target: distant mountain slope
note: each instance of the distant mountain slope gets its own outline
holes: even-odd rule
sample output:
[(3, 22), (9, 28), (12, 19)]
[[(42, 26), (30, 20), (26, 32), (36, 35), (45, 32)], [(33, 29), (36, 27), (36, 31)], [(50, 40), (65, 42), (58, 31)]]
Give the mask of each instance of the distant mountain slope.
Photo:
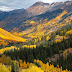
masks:
[[(22, 22), (22, 24), (18, 27), (16, 27), (12, 30), (11, 31), (21, 32), (22, 31), (27, 29), (31, 27), (33, 27), (33, 24), (35, 27), (37, 23), (38, 24), (43, 23), (46, 18), (47, 20), (48, 21), (54, 18), (62, 13), (64, 11), (61, 9), (56, 10), (51, 12), (46, 12), (46, 13), (35, 16), (28, 18), (26, 22)], [(29, 22), (31, 21), (35, 21), (35, 23), (34, 24)]]
[(7, 17), (9, 13), (8, 12), (4, 12), (0, 11), (0, 21), (4, 19), (6, 18), (4, 17)]
[(22, 10), (16, 10), (9, 12), (8, 16), (4, 18), (4, 19), (0, 21), (0, 27), (4, 29), (9, 31), (10, 30), (17, 26), (19, 26), (21, 22), (28, 18), (28, 14), (24, 9)]
[[(15, 41), (19, 42), (23, 42), (27, 40), (26, 39), (28, 40), (34, 38), (38, 38), (36, 37), (41, 38), (43, 36), (49, 35), (50, 33), (54, 32), (63, 27), (67, 25), (68, 25), (72, 24), (71, 22), (72, 20), (72, 16), (70, 15), (72, 15), (70, 11), (69, 13), (66, 11), (64, 11), (60, 9), (57, 11), (58, 10), (51, 12), (53, 13), (50, 12), (53, 17), (54, 13), (56, 15), (52, 18), (45, 16), (46, 15), (42, 14), (44, 16), (42, 16), (44, 19), (40, 22), (39, 20), (39, 22), (33, 21), (32, 20), (34, 19), (30, 20), (32, 19), (25, 21), (27, 22), (22, 22), (25, 24), (21, 25), (19, 26), (21, 27), (15, 28), (12, 30), (11, 29), (12, 34), (2, 29), (0, 29), (0, 34), (1, 32), (0, 37), (1, 38), (7, 40)], [(41, 19), (39, 16), (41, 15), (35, 17), (39, 17)], [(47, 17), (48, 18), (45, 18), (43, 17)], [(25, 27), (25, 31), (24, 29)]]
[[(30, 20), (28, 20), (26, 22), (24, 22), (25, 23), (25, 26), (24, 27), (27, 26), (28, 28), (24, 30), (22, 30), (22, 32), (19, 32), (17, 33), (18, 30), (20, 31), (23, 27), (22, 25), (19, 28), (16, 29), (16, 28), (14, 30), (12, 30), (12, 33), (18, 36), (26, 37), (28, 39), (28, 38), (37, 38), (37, 37), (41, 37), (46, 35), (49, 35), (50, 33), (55, 32), (57, 30), (67, 25), (69, 25), (72, 24), (72, 19), (71, 20), (72, 16), (71, 16), (71, 13), (68, 13), (67, 11), (64, 11), (61, 13), (59, 15), (49, 20), (45, 19), (39, 23), (38, 22), (33, 21), (32, 20), (30, 21)], [(15, 30), (16, 32), (14, 32)], [(30, 25), (31, 25), (31, 26)], [(29, 26), (30, 26), (30, 27)]]
[(43, 19), (48, 19), (48, 21), (54, 18), (59, 15), (59, 14), (63, 12), (63, 10), (62, 9), (58, 9), (50, 12), (46, 12), (46, 13), (35, 16), (29, 18), (28, 20), (33, 20), (37, 22), (38, 21), (45, 20)]

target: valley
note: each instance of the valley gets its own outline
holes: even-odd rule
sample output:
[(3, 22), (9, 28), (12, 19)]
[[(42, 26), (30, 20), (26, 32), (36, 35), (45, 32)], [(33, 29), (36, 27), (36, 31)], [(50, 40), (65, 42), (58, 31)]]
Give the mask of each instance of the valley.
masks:
[(28, 8), (26, 9), (17, 9), (12, 11), (6, 12), (0, 11), (0, 72), (72, 72), (72, 1), (66, 1), (64, 2), (57, 2), (51, 3), (37, 2)]

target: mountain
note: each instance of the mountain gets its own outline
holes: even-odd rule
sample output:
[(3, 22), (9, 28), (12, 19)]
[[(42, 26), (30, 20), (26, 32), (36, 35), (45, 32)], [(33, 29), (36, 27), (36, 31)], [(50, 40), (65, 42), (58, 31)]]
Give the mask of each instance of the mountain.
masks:
[[(37, 5), (36, 6), (31, 6), (31, 7), (25, 10), (15, 10), (10, 12), (7, 12), (8, 14), (6, 14), (3, 12), (3, 14), (5, 14), (5, 15), (3, 15), (1, 13), (2, 17), (1, 18), (3, 18), (3, 19), (1, 19), (1, 22), (0, 22), (0, 27), (4, 29), (9, 31), (12, 30), (13, 28), (18, 27), (20, 26), (21, 23), (26, 20), (32, 16), (40, 14), (40, 12), (39, 13), (38, 12), (36, 14), (33, 14), (36, 10), (32, 13), (32, 15), (31, 15), (31, 11), (33, 10), (33, 7), (35, 9)], [(38, 9), (39, 9), (39, 6), (38, 6)], [(45, 10), (43, 12), (45, 12)], [(3, 16), (5, 17), (3, 18)], [(32, 9), (32, 10), (29, 9)], [(42, 7), (42, 8), (44, 8)], [(5, 15), (7, 15), (5, 16)]]
[[(28, 14), (24, 9), (22, 10), (16, 10), (9, 12), (8, 13), (7, 17), (6, 17), (2, 20), (0, 22), (0, 27), (9, 31), (10, 30), (17, 26), (23, 21), (28, 18)], [(8, 28), (9, 28), (9, 29), (8, 30)]]
[[(64, 10), (68, 12), (68, 11), (72, 10), (72, 1), (68, 1), (70, 2), (58, 2), (50, 4), (48, 3), (38, 2), (34, 4), (30, 7), (28, 9), (24, 9), (16, 10), (8, 12), (2, 12), (0, 15), (0, 27), (8, 31), (10, 31), (14, 29), (15, 28), (17, 29), (24, 24), (22, 23), (24, 22), (30, 18), (35, 16), (39, 15), (43, 16), (40, 14), (47, 14), (45, 13), (50, 12), (60, 9)], [(22, 26), (25, 27), (21, 29), (23, 30), (27, 28), (26, 27)], [(31, 26), (30, 24), (29, 28)], [(49, 16), (50, 18), (50, 15)], [(41, 19), (40, 18), (40, 20), (41, 20)]]
[[(71, 20), (71, 16), (68, 16), (67, 18), (64, 19), (64, 20), (62, 20), (63, 16), (66, 15), (67, 13), (66, 11), (63, 11), (61, 14), (50, 20), (48, 22), (47, 19), (43, 20), (41, 23), (38, 23), (38, 24), (35, 22), (32, 23), (32, 21), (29, 23), (29, 25), (31, 24), (32, 25), (31, 27), (23, 31), (23, 33), (26, 33), (26, 34), (24, 34), (24, 37), (26, 35), (26, 37), (32, 37), (33, 38), (33, 37), (41, 37), (41, 36), (48, 35), (49, 33), (56, 31), (58, 29), (64, 26), (68, 25), (67, 21), (69, 21), (70, 22), (69, 24), (71, 24), (71, 21), (70, 20)], [(66, 20), (68, 20), (66, 21)], [(68, 19), (67, 19), (68, 18)], [(66, 19), (66, 20), (65, 19)], [(62, 20), (62, 21), (61, 21)], [(60, 21), (61, 21), (61, 22)], [(28, 23), (27, 23), (28, 24)], [(65, 24), (64, 24), (65, 23)]]
[(6, 18), (4, 17), (7, 17), (9, 13), (8, 12), (4, 12), (0, 11), (0, 21), (4, 19)]
[[(35, 26), (41, 23), (46, 19), (48, 19), (48, 21), (54, 18), (62, 13), (64, 11), (61, 9), (56, 10), (51, 12), (46, 12), (46, 13), (35, 16), (28, 18), (27, 21), (23, 22), (22, 23), (18, 28), (16, 27), (12, 30), (10, 30), (14, 32), (15, 30), (16, 32), (19, 31), (20, 32), (27, 29), (31, 27), (33, 27), (33, 24)], [(34, 23), (29, 23), (32, 21), (36, 22)]]
[[(25, 21), (23, 26), (22, 25), (18, 28), (13, 29), (12, 32), (13, 34), (27, 39), (28, 41), (32, 39), (34, 40), (35, 39), (35, 42), (38, 42), (40, 38), (40, 39), (46, 36), (49, 36), (51, 33), (56, 32), (58, 30), (64, 27), (66, 27), (66, 26), (72, 26), (72, 16), (71, 15), (72, 15), (72, 13), (69, 13), (67, 11), (63, 11), (58, 16), (56, 15), (56, 17), (50, 19), (49, 21), (48, 19), (45, 19), (40, 22), (32, 21), (32, 20), (31, 21), (30, 20), (28, 20), (26, 22)], [(26, 27), (28, 29), (22, 30), (23, 29), (23, 26)], [(20, 31), (20, 32), (17, 32), (17, 31)], [(38, 44), (40, 44), (39, 42)], [(21, 31), (20, 30), (21, 30)], [(48, 37), (49, 38), (49, 37)], [(43, 41), (44, 42), (44, 41)], [(34, 43), (34, 42), (33, 43)]]
[(11, 12), (0, 11), (0, 21), (11, 15), (18, 13), (22, 11), (24, 11), (24, 9), (16, 9), (18, 10), (9, 11)]
[(37, 15), (44, 13), (49, 9), (47, 9), (49, 5), (49, 3), (46, 3), (46, 4), (43, 2), (36, 2), (36, 3), (32, 5), (32, 6), (25, 10), (29, 11), (27, 12), (31, 14), (30, 15), (34, 16)]
[[(64, 26), (68, 25), (67, 21), (66, 23), (66, 20), (69, 21), (70, 21), (69, 24), (71, 24), (71, 20), (70, 22), (71, 19), (72, 11), (71, 12), (72, 8), (72, 1), (69, 1), (65, 2), (58, 2), (50, 4), (48, 3), (38, 2), (32, 5), (32, 6), (25, 10), (25, 9), (14, 10), (9, 12), (5, 12), (8, 13), (9, 14), (5, 14), (4, 17), (0, 22), (0, 28), (1, 28), (10, 32), (14, 35), (17, 36), (19, 36), (23, 38), (27, 38), (29, 39), (34, 38), (38, 36), (39, 37), (45, 35), (46, 35)], [(4, 13), (4, 12), (0, 12), (3, 13)], [(5, 16), (6, 15), (8, 16)], [(43, 35), (42, 34), (43, 32)]]
[[(61, 21), (63, 21), (63, 19), (67, 18), (68, 17), (72, 15), (72, 11), (71, 11), (72, 10), (72, 7), (71, 6), (72, 6), (72, 2), (64, 2), (62, 6), (58, 6), (58, 8), (56, 6), (55, 7), (53, 7), (55, 10), (52, 11), (47, 11), (46, 12), (39, 15), (33, 16), (27, 19), (28, 21), (25, 22), (26, 21), (22, 22), (22, 24), (18, 28), (16, 27), (12, 31), (19, 31), (20, 32), (24, 30), (25, 31), (26, 30), (27, 31), (27, 29), (28, 29), (34, 26), (33, 25), (36, 27), (37, 26), (37, 24), (40, 24), (41, 23), (42, 24), (45, 19), (47, 19), (47, 21), (51, 20), (52, 19), (58, 16), (65, 10), (68, 13), (64, 15), (63, 19)], [(61, 4), (62, 2), (59, 3), (58, 1), (57, 3), (52, 3), (52, 5), (56, 5), (56, 4), (58, 5)], [(33, 21), (36, 22), (33, 24), (30, 23), (30, 21)], [(36, 6), (37, 5), (37, 3), (32, 6)], [(45, 3), (41, 3), (41, 5)], [(48, 5), (48, 4), (47, 4)], [(55, 7), (56, 7), (56, 8)], [(39, 11), (39, 10), (38, 10)]]

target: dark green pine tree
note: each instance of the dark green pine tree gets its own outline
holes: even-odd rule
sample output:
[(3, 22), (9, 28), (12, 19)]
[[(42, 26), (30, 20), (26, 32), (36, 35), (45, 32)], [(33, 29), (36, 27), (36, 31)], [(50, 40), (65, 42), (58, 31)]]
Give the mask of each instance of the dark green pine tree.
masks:
[(12, 60), (11, 68), (11, 72), (15, 72), (14, 69), (14, 62)]
[(16, 63), (16, 68), (15, 72), (19, 72), (19, 65), (17, 61)]

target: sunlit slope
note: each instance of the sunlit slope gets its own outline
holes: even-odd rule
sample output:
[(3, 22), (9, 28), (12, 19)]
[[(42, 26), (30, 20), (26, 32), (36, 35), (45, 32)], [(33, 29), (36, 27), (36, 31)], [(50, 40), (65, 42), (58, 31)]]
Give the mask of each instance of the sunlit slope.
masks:
[[(64, 26), (69, 25), (67, 24), (71, 24), (71, 20), (70, 18), (69, 18), (65, 20), (65, 19), (60, 23), (59, 23), (64, 15), (68, 13), (66, 11), (62, 11), (64, 12), (55, 18), (51, 20), (46, 22), (47, 23), (39, 24), (35, 27), (35, 29), (33, 29), (34, 27), (33, 26), (30, 30), (29, 28), (28, 31), (23, 32), (26, 33), (30, 31), (30, 33), (26, 34), (27, 37), (36, 38), (34, 37), (39, 37), (50, 34), (52, 32), (54, 32), (59, 29), (63, 27)], [(69, 21), (70, 23), (68, 23)]]
[(3, 45), (5, 46), (8, 45), (8, 41), (4, 40), (0, 38), (0, 46)]
[[(45, 35), (49, 35), (50, 33), (54, 32), (59, 29), (63, 27), (64, 26), (69, 25), (67, 24), (71, 24), (71, 16), (70, 16), (66, 18), (60, 23), (60, 22), (63, 18), (62, 17), (66, 14), (68, 13), (65, 11), (62, 12), (62, 13), (55, 18), (54, 18), (50, 20), (48, 22), (46, 18), (45, 21), (43, 23), (39, 23), (34, 26), (35, 25), (32, 25), (36, 23), (33, 21), (27, 21), (31, 23), (29, 24), (33, 24), (31, 25), (33, 26), (23, 31), (18, 33), (14, 32), (13, 34), (17, 35), (18, 36), (22, 36), (26, 37), (31, 38), (41, 37)], [(28, 24), (27, 23), (27, 25), (28, 25)]]
[[(2, 54), (6, 51), (14, 50), (15, 49), (19, 49), (17, 50), (21, 49), (18, 47), (18, 48), (15, 46), (9, 46), (11, 47), (7, 47), (0, 49), (0, 54)], [(22, 48), (36, 48), (36, 45), (23, 45)]]
[(24, 39), (20, 37), (14, 35), (9, 32), (7, 32), (7, 31), (2, 29), (1, 27), (0, 29), (0, 38), (7, 40), (9, 40), (19, 42), (25, 42), (27, 40), (25, 39)]
[(2, 54), (7, 50), (13, 50), (18, 48), (14, 46), (10, 46), (12, 47), (8, 47), (1, 49), (0, 50), (0, 54)]

